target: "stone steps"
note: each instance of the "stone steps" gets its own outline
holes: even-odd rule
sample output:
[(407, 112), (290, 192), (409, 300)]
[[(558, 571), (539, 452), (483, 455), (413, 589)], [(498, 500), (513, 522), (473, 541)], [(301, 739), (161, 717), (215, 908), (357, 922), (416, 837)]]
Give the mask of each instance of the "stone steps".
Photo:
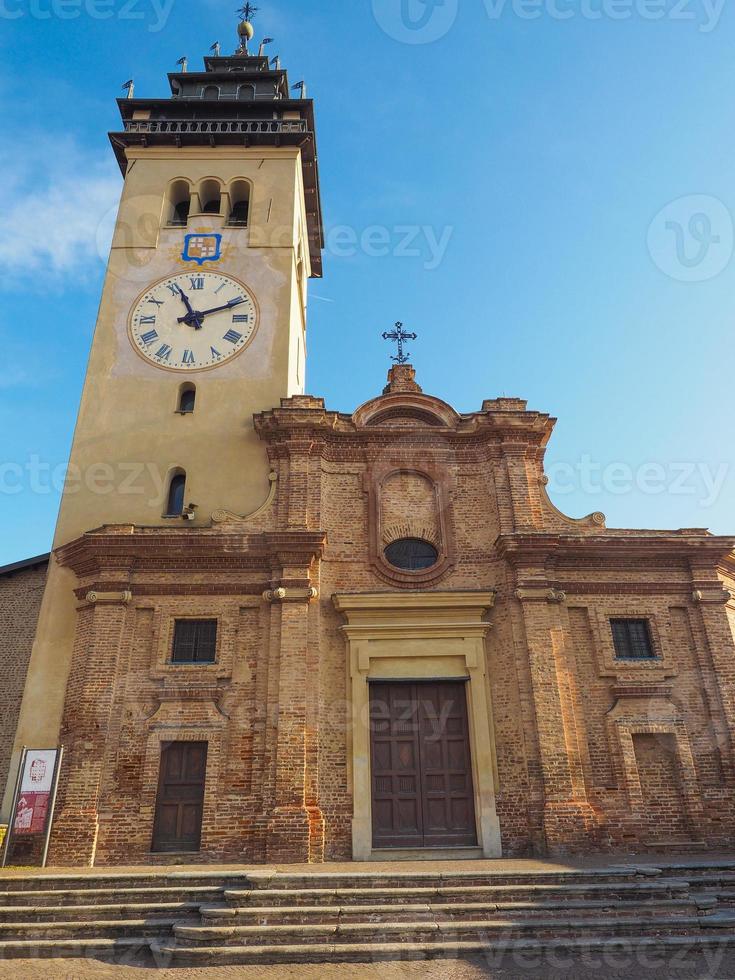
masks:
[(166, 935), (183, 920), (179, 918), (150, 917), (143, 919), (89, 919), (85, 921), (9, 922), (0, 924), (0, 943), (25, 941), (32, 942), (39, 940), (84, 940), (88, 943), (101, 939), (135, 938), (142, 939), (156, 938)]
[(533, 938), (577, 937), (581, 934), (598, 932), (606, 936), (635, 936), (698, 933), (704, 928), (735, 930), (735, 915), (712, 914), (703, 916), (660, 916), (647, 920), (640, 917), (614, 917), (600, 915), (589, 918), (568, 915), (549, 918), (506, 919), (496, 918), (422, 921), (372, 922), (261, 925), (241, 926), (175, 925), (172, 932), (179, 946), (228, 946), (277, 945), (338, 944), (342, 942), (430, 942), (434, 940), (469, 941), (492, 940), (504, 942), (531, 934)]
[(735, 948), (735, 932), (724, 932), (715, 936), (699, 936), (694, 939), (688, 935), (643, 936), (622, 946), (620, 937), (590, 935), (583, 938), (507, 940), (499, 943), (486, 940), (417, 942), (316, 943), (299, 945), (186, 947), (157, 942), (151, 944), (155, 960), (160, 965), (188, 966), (253, 965), (315, 963), (398, 961), (460, 958), (481, 956), (491, 960), (496, 969), (506, 963), (517, 968), (519, 955), (538, 957), (555, 952), (566, 957), (608, 950), (614, 953), (618, 964), (623, 954), (635, 955), (660, 953), (666, 955), (695, 951), (704, 952), (713, 948), (718, 952)]
[(87, 906), (93, 903), (105, 904), (114, 903), (130, 904), (136, 901), (157, 904), (188, 901), (197, 904), (214, 903), (221, 899), (225, 888), (221, 885), (204, 887), (200, 886), (189, 888), (182, 886), (171, 887), (137, 888), (126, 887), (116, 888), (103, 888), (5, 891), (0, 892), (0, 905), (4, 909), (10, 907), (22, 907)]
[(32, 923), (62, 921), (69, 922), (108, 919), (184, 918), (199, 913), (202, 902), (184, 902), (113, 904), (83, 905), (33, 906), (12, 906), (0, 907), (0, 925), (7, 923)]
[(50, 959), (71, 957), (76, 958), (95, 959), (112, 962), (130, 962), (149, 959), (152, 940), (138, 936), (137, 938), (93, 939), (61, 939), (10, 941), (0, 941), (0, 961), (14, 959)]
[(455, 921), (469, 917), (502, 916), (512, 920), (515, 916), (538, 917), (572, 912), (589, 913), (604, 912), (610, 916), (624, 916), (634, 913), (641, 918), (652, 918), (663, 913), (670, 915), (696, 915), (718, 908), (716, 899), (693, 900), (684, 898), (628, 901), (623, 904), (612, 899), (596, 901), (555, 901), (492, 903), (480, 902), (464, 903), (410, 904), (398, 905), (394, 904), (353, 906), (259, 906), (243, 908), (201, 908), (202, 925), (235, 925), (240, 923), (257, 925), (282, 924), (307, 924), (315, 920), (331, 924), (367, 921), (371, 922), (435, 920)]
[(138, 872), (121, 873), (101, 871), (93, 873), (46, 873), (23, 877), (19, 875), (4, 877), (0, 874), (0, 894), (15, 894), (28, 891), (45, 893), (59, 890), (66, 891), (118, 891), (127, 889), (136, 890), (157, 890), (211, 888), (232, 887), (237, 881), (247, 886), (250, 875), (241, 871), (204, 871), (188, 872), (184, 871)]
[(119, 962), (151, 952), (157, 965), (189, 965), (347, 961), (487, 955), (513, 949), (584, 948), (694, 945), (735, 945), (735, 863), (569, 870), (494, 874), (492, 862), (482, 862), (473, 870), (350, 871), (193, 873), (171, 872), (42, 876), (2, 879), (0, 897), (0, 958), (88, 956)]
[(407, 901), (464, 903), (481, 900), (501, 902), (527, 900), (541, 897), (574, 900), (591, 900), (602, 895), (619, 901), (663, 897), (686, 897), (689, 893), (689, 882), (685, 879), (659, 879), (654, 882), (620, 882), (587, 884), (491, 885), (486, 884), (460, 885), (439, 884), (418, 886), (411, 881), (404, 886), (382, 887), (331, 887), (224, 889), (224, 898), (228, 903), (237, 907), (265, 904), (272, 906), (307, 903), (315, 905), (395, 903), (403, 904)]

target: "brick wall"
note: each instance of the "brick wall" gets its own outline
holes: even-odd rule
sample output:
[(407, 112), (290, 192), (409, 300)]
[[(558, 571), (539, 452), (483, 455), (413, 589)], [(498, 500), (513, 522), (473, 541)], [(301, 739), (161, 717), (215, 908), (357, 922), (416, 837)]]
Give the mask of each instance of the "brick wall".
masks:
[(20, 569), (14, 572), (0, 575), (0, 683), (0, 793), (4, 790), (8, 776), (8, 770), (16, 729), (25, 680), (46, 578), (47, 562), (40, 565)]
[[(333, 594), (406, 590), (480, 590), (498, 593), (487, 641), (487, 689), (495, 717), (486, 721), (498, 755), (497, 807), (505, 854), (644, 849), (660, 824), (660, 841), (696, 837), (715, 847), (735, 844), (735, 816), (730, 803), (735, 785), (735, 642), (717, 563), (734, 543), (698, 532), (607, 531), (600, 514), (576, 522), (557, 512), (544, 493), (542, 455), (554, 421), (506, 399), (487, 403), (484, 412), (460, 417), (437, 399), (412, 402), (409, 388), (350, 416), (326, 412), (321, 400), (300, 395), (256, 420), (279, 482), (274, 506), (253, 520), (209, 528), (103, 528), (61, 548), (58, 560), (78, 573), (79, 624), (62, 731), (68, 754), (51, 854), (52, 862), (108, 864), (170, 860), (150, 853), (161, 743), (173, 740), (209, 742), (201, 861), (311, 861), (351, 858), (350, 728), (367, 720), (352, 718), (342, 621), (332, 601)], [(177, 616), (216, 617), (219, 622), (217, 664), (191, 667), (170, 664), (172, 623)], [(415, 576), (389, 567), (383, 556), (387, 528), (428, 528), (440, 553), (438, 565)], [(648, 619), (657, 659), (635, 663), (616, 660), (609, 619), (618, 616)]]

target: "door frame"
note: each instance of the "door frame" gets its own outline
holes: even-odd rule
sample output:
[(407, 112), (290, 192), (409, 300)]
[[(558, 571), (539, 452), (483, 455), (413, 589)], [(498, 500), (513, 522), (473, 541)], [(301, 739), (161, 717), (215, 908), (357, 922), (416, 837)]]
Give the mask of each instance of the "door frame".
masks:
[(491, 624), (484, 619), (496, 600), (494, 592), (422, 592), (410, 593), (339, 594), (332, 597), (336, 608), (348, 621), (341, 629), (348, 644), (347, 672), (352, 724), (347, 725), (348, 777), (353, 800), (352, 840), (354, 860), (369, 860), (372, 855), (372, 785), (370, 761), (370, 706), (369, 681), (457, 681), (466, 683), (467, 710), (478, 844), (487, 859), (503, 855), (496, 806), (497, 766), (490, 692), (487, 678), (485, 640)]

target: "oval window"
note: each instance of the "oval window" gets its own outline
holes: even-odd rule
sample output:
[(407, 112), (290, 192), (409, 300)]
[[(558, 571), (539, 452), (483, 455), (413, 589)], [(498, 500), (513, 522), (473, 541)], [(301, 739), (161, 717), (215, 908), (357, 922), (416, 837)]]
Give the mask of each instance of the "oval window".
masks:
[(407, 538), (392, 542), (385, 550), (384, 554), (388, 562), (396, 568), (408, 571), (417, 571), (427, 569), (436, 564), (439, 556), (436, 548), (430, 543), (424, 540), (413, 538)]

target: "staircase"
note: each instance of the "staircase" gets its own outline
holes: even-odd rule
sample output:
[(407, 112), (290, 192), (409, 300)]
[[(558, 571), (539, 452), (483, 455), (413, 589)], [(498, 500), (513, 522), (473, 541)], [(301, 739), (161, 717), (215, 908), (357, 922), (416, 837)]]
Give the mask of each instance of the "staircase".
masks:
[(360, 871), (142, 872), (133, 874), (55, 875), (0, 879), (0, 958), (85, 956), (130, 963), (144, 957), (162, 966), (335, 962), (484, 955), (494, 957), (532, 951), (649, 948), (659, 950), (735, 948), (735, 860), (730, 863), (691, 863), (535, 872), (493, 872), (491, 862), (477, 862), (476, 870), (419, 870)]

